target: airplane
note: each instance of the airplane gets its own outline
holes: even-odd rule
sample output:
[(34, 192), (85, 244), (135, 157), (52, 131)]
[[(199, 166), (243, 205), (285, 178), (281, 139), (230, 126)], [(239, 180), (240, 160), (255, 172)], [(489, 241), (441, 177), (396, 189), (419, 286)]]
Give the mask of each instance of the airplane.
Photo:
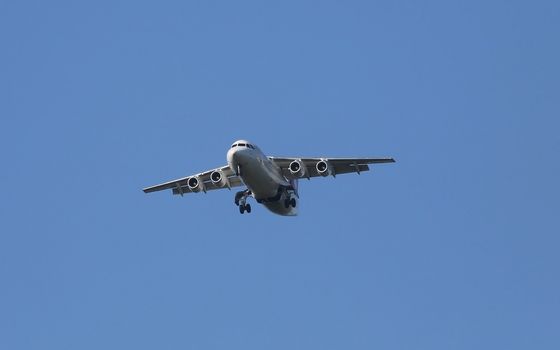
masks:
[(359, 173), (370, 170), (368, 164), (391, 163), (396, 161), (392, 158), (337, 158), (319, 157), (315, 158), (293, 157), (273, 157), (265, 155), (255, 144), (245, 140), (239, 140), (233, 143), (227, 154), (227, 165), (200, 173), (170, 181), (142, 189), (146, 193), (171, 189), (174, 195), (182, 195), (236, 187), (245, 186), (245, 190), (236, 193), (234, 202), (239, 208), (240, 214), (251, 213), (252, 207), (247, 201), (248, 197), (253, 197), (257, 203), (264, 205), (267, 209), (276, 214), (284, 216), (296, 216), (299, 198), (298, 187), (298, 179), (333, 176), (349, 173)]

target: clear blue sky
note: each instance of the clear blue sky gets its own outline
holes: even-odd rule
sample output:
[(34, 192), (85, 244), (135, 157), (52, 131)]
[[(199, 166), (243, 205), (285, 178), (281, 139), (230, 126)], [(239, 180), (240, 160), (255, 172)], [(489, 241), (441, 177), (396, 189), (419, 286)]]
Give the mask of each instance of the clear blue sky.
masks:
[[(558, 1), (209, 1), (143, 2), (5, 1), (0, 4), (0, 143), (2, 191), (0, 197), (0, 349), (11, 349), (560, 349), (560, 184), (560, 6)], [(248, 138), (270, 155), (393, 156), (399, 161), (364, 174), (301, 183), (301, 215), (296, 218), (277, 217), (257, 205), (250, 215), (239, 215), (230, 191), (176, 198), (165, 192), (145, 196), (140, 188), (225, 164), (226, 149), (238, 138)]]

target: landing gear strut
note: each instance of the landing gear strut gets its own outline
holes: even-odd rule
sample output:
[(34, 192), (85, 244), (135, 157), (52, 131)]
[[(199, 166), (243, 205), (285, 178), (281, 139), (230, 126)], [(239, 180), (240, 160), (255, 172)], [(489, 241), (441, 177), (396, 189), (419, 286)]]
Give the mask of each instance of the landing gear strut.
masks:
[(251, 213), (251, 205), (246, 203), (248, 197), (252, 194), (250, 190), (246, 189), (248, 190), (237, 192), (235, 196), (235, 204), (240, 207), (239, 208), (239, 213), (244, 214), (245, 212), (250, 213)]

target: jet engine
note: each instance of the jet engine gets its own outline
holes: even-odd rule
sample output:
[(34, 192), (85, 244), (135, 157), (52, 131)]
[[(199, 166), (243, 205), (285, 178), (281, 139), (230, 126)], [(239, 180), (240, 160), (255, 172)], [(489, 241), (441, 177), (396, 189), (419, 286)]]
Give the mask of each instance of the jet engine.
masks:
[(330, 175), (334, 175), (334, 172), (330, 163), (326, 160), (320, 160), (316, 165), (316, 169), (317, 171), (320, 175), (325, 177)]
[(201, 190), (205, 192), (204, 184), (197, 175), (193, 177), (189, 178), (187, 182), (189, 189), (193, 192), (200, 192)]
[(289, 170), (291, 174), (300, 177), (302, 177), (306, 176), (306, 168), (302, 161), (300, 160), (293, 160), (289, 165)]
[(218, 187), (223, 187), (227, 185), (228, 181), (227, 176), (225, 176), (221, 170), (216, 170), (211, 173), (210, 178), (213, 184)]

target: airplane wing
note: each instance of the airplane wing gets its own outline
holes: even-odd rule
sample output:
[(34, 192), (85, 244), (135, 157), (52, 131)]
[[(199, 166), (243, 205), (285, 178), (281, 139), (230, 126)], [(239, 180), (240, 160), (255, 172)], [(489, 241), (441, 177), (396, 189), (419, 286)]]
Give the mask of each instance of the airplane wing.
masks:
[(160, 184), (148, 187), (143, 189), (144, 193), (149, 193), (164, 190), (171, 189), (174, 195), (181, 195), (197, 192), (205, 192), (213, 190), (243, 186), (242, 180), (227, 166), (223, 166), (223, 167), (206, 171), (201, 173), (173, 180)]
[[(370, 170), (369, 164), (392, 163), (396, 161), (392, 158), (311, 158), (289, 157), (269, 157), (272, 161), (280, 167), (284, 176), (288, 179), (307, 178), (330, 175), (335, 176), (339, 174), (352, 173), (359, 173)], [(294, 162), (298, 163), (297, 166)]]

